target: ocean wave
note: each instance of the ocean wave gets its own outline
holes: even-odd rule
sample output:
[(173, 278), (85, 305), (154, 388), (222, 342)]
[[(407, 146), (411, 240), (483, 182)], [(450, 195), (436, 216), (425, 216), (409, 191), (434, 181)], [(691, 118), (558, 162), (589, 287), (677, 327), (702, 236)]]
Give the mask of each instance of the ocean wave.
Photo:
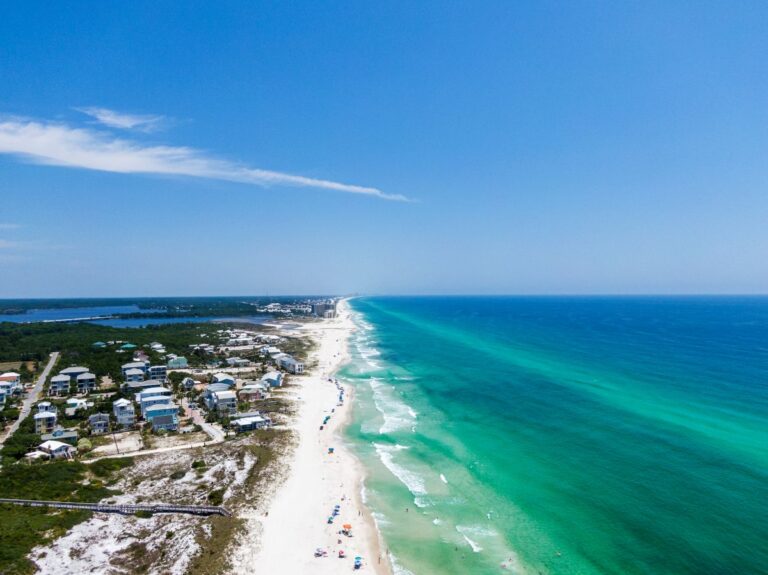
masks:
[(388, 392), (388, 387), (377, 378), (370, 378), (369, 383), (373, 393), (373, 398), (375, 407), (382, 415), (384, 422), (379, 429), (379, 434), (385, 434), (404, 429), (413, 429), (416, 422), (417, 414), (412, 408), (400, 400), (391, 396)]
[(475, 532), (475, 528), (457, 525), (456, 530), (470, 546), (473, 552), (478, 553), (482, 551), (483, 547), (481, 546), (475, 541), (468, 536), (468, 532), (471, 535), (476, 536)]
[(415, 575), (411, 571), (404, 567), (399, 563), (394, 555), (390, 551), (389, 556), (390, 562), (394, 575)]
[(379, 458), (384, 466), (402, 483), (403, 483), (414, 496), (422, 496), (427, 494), (424, 478), (412, 471), (394, 461), (394, 454), (402, 450), (408, 449), (407, 447), (398, 444), (394, 445), (386, 445), (374, 443), (374, 447)]

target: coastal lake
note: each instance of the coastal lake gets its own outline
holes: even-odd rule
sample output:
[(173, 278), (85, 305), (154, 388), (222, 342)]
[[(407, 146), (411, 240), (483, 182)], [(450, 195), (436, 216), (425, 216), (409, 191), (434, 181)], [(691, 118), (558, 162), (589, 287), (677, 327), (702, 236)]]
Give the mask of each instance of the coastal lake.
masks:
[(582, 575), (617, 574), (723, 575), (768, 573), (768, 298), (356, 298), (350, 301), (358, 328), (350, 342), (351, 361), (338, 374), (357, 393), (347, 437), (367, 469), (365, 496), (400, 574), (492, 575), (501, 573)]
[[(123, 306), (106, 306), (59, 308), (48, 308), (30, 309), (26, 313), (14, 314), (0, 314), (0, 322), (27, 323), (56, 322), (81, 320), (96, 324), (122, 328), (138, 328), (150, 325), (160, 325), (184, 323), (229, 322), (249, 323), (259, 325), (274, 318), (268, 315), (257, 315), (237, 317), (214, 316), (192, 317), (166, 317), (164, 309), (143, 309), (136, 305), (125, 305)], [(104, 319), (86, 319), (132, 313), (140, 313), (153, 314), (153, 317), (130, 318), (108, 317)]]

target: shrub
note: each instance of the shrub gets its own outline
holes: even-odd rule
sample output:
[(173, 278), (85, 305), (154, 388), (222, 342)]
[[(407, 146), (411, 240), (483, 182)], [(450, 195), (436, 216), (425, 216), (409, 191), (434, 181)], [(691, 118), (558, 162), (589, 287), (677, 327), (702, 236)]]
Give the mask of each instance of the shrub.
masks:
[(220, 506), (223, 502), (223, 496), (226, 489), (220, 488), (221, 489), (216, 489), (208, 493), (208, 499), (211, 505)]

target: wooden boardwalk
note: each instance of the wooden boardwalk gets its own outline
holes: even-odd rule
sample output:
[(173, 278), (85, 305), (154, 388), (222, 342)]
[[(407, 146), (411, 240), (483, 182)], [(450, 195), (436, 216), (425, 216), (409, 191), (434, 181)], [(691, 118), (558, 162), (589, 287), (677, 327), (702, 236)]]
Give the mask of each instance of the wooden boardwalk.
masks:
[(158, 504), (148, 505), (127, 505), (92, 503), (83, 503), (18, 499), (0, 498), (0, 504), (9, 504), (33, 507), (44, 507), (61, 509), (82, 510), (105, 513), (116, 513), (130, 515), (140, 511), (152, 513), (179, 513), (206, 516), (215, 515), (231, 517), (231, 512), (221, 506), (187, 506)]

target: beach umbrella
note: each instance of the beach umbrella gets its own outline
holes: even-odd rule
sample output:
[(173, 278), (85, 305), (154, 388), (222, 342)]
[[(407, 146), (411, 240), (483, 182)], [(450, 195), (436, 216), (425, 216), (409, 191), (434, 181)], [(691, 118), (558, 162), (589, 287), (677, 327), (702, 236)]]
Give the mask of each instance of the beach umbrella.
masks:
[(343, 524), (343, 526), (342, 527), (347, 530), (350, 530), (352, 528), (351, 524)]

